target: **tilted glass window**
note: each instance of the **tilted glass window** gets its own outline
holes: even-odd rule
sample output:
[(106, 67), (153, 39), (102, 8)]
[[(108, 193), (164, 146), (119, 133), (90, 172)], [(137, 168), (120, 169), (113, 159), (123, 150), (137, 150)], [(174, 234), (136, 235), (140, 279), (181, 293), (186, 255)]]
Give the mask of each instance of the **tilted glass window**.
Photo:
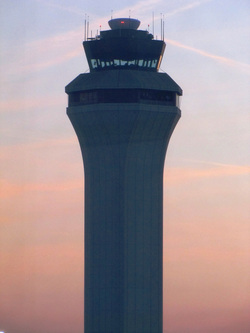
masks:
[(85, 105), (89, 104), (104, 103), (139, 103), (154, 104), (174, 106), (179, 106), (179, 95), (174, 92), (166, 91), (143, 89), (103, 89), (101, 90), (94, 90), (81, 92), (77, 92), (69, 94), (69, 106)]
[(102, 70), (106, 68), (109, 69), (120, 69), (141, 69), (145, 70), (155, 71), (157, 67), (158, 61), (157, 59), (132, 59), (128, 60), (124, 59), (110, 59), (106, 60), (102, 59), (96, 59), (92, 58), (90, 63), (91, 69), (96, 70)]

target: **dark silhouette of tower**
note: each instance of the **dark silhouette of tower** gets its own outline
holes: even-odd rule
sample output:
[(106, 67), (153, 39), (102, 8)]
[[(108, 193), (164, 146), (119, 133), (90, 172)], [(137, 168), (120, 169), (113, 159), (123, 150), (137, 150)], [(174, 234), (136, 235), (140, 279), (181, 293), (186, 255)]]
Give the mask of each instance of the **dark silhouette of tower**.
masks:
[(103, 31), (95, 38), (89, 38), (83, 43), (91, 73), (80, 75), (65, 87), (69, 98), (67, 113), (79, 139), (84, 163), (85, 181), (85, 333), (162, 333), (162, 264), (163, 248), (162, 244), (163, 232), (163, 172), (166, 149), (173, 130), (180, 117), (179, 100), (182, 90), (167, 74), (158, 72), (165, 47), (164, 41), (155, 39), (148, 31), (137, 30), (140, 21), (130, 19), (113, 19), (108, 22), (112, 30)]

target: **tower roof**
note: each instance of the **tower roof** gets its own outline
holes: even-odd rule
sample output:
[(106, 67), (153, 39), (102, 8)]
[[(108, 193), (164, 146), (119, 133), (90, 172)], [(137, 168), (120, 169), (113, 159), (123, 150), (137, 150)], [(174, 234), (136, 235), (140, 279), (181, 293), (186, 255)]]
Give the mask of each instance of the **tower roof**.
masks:
[(133, 70), (129, 71), (117, 70), (110, 70), (110, 71), (82, 74), (81, 74), (70, 83), (66, 87), (66, 93), (80, 91), (102, 89), (150, 89), (155, 90), (170, 91), (175, 92), (180, 95), (182, 95), (182, 90), (179, 86), (170, 76), (165, 73), (155, 73), (144, 71), (139, 71)]
[(117, 19), (112, 19), (108, 22), (110, 27), (112, 30), (121, 29), (130, 29), (137, 30), (140, 24), (140, 21), (136, 19), (128, 18), (115, 18)]

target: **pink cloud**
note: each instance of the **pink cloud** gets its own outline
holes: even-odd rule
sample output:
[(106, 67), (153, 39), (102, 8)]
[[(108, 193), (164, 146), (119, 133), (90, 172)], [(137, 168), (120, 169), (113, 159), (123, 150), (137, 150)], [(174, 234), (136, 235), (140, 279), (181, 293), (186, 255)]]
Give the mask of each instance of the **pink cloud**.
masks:
[(18, 111), (39, 108), (45, 107), (56, 106), (62, 105), (65, 101), (63, 100), (61, 95), (57, 96), (49, 96), (29, 98), (22, 98), (6, 100), (1, 100), (0, 103), (0, 109), (2, 113), (14, 111)]
[(239, 175), (246, 175), (250, 174), (250, 167), (246, 166), (216, 164), (216, 166), (209, 167), (203, 168), (182, 168), (178, 167), (174, 168), (166, 167), (164, 175), (164, 181), (168, 184), (174, 183), (172, 184), (196, 180), (200, 179), (213, 178), (223, 177), (227, 177)]
[(25, 183), (21, 184), (13, 183), (4, 180), (0, 180), (0, 186), (1, 190), (0, 195), (1, 198), (12, 197), (20, 195), (21, 193), (24, 195), (28, 193), (26, 192), (54, 192), (69, 191), (82, 188), (82, 180), (78, 179), (80, 180), (75, 180), (66, 182), (54, 183)]
[(27, 150), (34, 149), (32, 150), (41, 149), (47, 149), (45, 148), (56, 146), (54, 147), (60, 146), (69, 147), (67, 146), (75, 145), (77, 141), (77, 140), (76, 136), (73, 136), (64, 138), (56, 139), (56, 138), (38, 141), (34, 141), (25, 143), (17, 143), (13, 145), (10, 145), (2, 146), (0, 152), (0, 158), (5, 158), (5, 157), (14, 153), (18, 154), (19, 151), (23, 149), (24, 150), (29, 149)]

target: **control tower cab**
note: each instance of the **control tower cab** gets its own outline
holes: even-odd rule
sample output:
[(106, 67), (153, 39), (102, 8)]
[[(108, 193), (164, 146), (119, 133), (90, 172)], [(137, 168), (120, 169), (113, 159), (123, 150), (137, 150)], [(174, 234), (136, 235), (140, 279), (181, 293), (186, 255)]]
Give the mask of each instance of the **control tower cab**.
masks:
[(160, 40), (154, 40), (153, 35), (147, 31), (137, 30), (140, 24), (139, 20), (128, 18), (120, 18), (116, 19), (113, 19), (108, 22), (112, 30), (105, 31), (101, 31), (97, 37), (84, 42), (83, 43), (90, 69), (90, 71), (97, 71), (109, 69), (130, 69), (154, 71), (158, 71), (165, 48), (165, 43)]

